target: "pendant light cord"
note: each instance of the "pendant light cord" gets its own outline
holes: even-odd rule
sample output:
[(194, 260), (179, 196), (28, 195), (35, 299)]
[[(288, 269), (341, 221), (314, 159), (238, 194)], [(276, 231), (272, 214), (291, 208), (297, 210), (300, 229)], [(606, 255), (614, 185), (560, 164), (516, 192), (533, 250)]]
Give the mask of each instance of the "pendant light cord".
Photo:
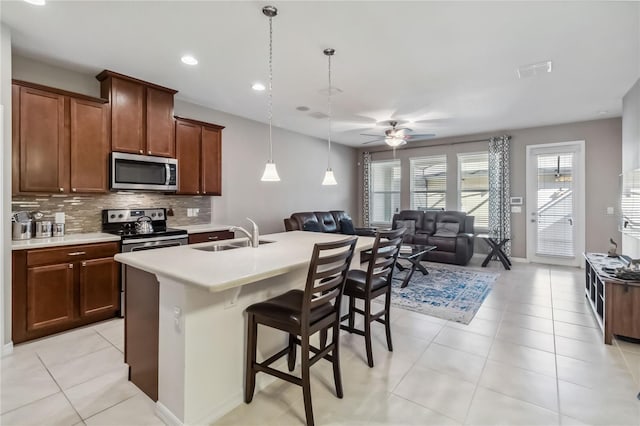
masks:
[(272, 18), (270, 15), (269, 20), (269, 94), (268, 98), (269, 108), (269, 162), (273, 163), (272, 133), (272, 119), (273, 115), (272, 108), (272, 74), (273, 76), (272, 67), (272, 33), (273, 35), (272, 26)]
[(328, 55), (328, 82), (329, 86), (328, 91), (328, 124), (329, 122), (328, 130), (328, 169), (332, 168), (331, 167), (331, 109), (331, 94), (332, 90), (331, 71), (331, 56), (333, 55)]

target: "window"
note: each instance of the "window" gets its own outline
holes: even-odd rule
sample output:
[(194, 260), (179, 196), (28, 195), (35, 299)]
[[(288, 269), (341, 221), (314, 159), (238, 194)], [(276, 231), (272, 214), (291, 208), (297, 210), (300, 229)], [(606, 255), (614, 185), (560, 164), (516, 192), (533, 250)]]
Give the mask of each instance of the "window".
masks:
[(401, 175), (400, 160), (391, 160), (389, 161), (375, 161), (371, 162), (370, 185), (370, 202), (369, 211), (371, 223), (391, 223), (393, 214), (400, 210), (400, 195)]
[(411, 180), (411, 209), (415, 210), (442, 209), (446, 209), (446, 155), (433, 156), (414, 158), (410, 158)]
[(488, 229), (488, 214), (489, 194), (488, 171), (488, 152), (478, 153), (458, 154), (459, 174), (459, 209), (475, 217), (474, 224), (475, 228)]

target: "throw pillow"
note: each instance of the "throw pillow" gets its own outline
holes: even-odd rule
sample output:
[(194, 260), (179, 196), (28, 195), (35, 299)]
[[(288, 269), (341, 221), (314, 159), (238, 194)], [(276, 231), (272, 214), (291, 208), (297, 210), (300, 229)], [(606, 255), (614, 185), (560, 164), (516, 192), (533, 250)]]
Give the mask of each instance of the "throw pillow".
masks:
[(315, 221), (309, 220), (303, 224), (303, 229), (304, 231), (317, 232), (321, 232), (320, 224), (319, 223)]
[(436, 231), (434, 236), (441, 237), (456, 237), (459, 231), (459, 223), (445, 222), (437, 222), (436, 225)]
[(343, 234), (350, 235), (354, 235), (356, 234), (354, 226), (352, 220), (348, 218), (344, 218), (340, 220), (340, 225), (342, 233)]
[(406, 235), (415, 235), (415, 225), (416, 221), (414, 220), (396, 220), (395, 225), (396, 223), (395, 229), (406, 228), (405, 236)]

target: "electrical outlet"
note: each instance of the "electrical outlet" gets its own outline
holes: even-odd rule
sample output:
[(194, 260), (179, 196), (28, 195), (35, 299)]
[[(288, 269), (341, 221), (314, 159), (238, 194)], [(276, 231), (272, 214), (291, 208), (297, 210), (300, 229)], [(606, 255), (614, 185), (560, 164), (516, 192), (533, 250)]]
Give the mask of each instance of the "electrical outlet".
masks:
[(194, 216), (198, 216), (199, 214), (199, 210), (201, 209), (197, 208), (193, 208), (195, 209), (192, 209), (194, 213)]
[(187, 208), (187, 215), (188, 217), (192, 217), (194, 216), (194, 212), (192, 211), (195, 210), (191, 208)]
[(607, 207), (607, 215), (613, 215), (614, 213), (614, 207)]

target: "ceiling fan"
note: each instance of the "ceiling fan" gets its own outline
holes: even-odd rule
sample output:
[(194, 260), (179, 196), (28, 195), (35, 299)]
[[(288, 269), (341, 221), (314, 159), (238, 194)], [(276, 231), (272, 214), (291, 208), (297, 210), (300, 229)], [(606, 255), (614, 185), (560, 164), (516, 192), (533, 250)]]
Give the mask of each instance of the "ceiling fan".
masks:
[(394, 148), (405, 144), (410, 141), (416, 141), (434, 137), (436, 134), (414, 134), (412, 129), (405, 127), (397, 127), (399, 122), (391, 119), (388, 124), (391, 128), (386, 129), (382, 135), (378, 134), (374, 134), (362, 133), (363, 136), (367, 136), (378, 137), (376, 139), (362, 143), (364, 145), (384, 140), (388, 145)]

